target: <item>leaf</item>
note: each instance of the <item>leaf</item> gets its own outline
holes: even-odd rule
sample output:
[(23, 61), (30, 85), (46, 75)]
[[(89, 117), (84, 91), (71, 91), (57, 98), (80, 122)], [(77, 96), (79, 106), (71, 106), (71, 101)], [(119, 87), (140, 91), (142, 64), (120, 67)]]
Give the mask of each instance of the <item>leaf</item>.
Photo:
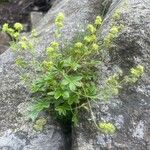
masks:
[(73, 81), (80, 81), (82, 78), (82, 76), (75, 76), (74, 78), (73, 76)]
[(82, 85), (82, 83), (80, 82), (75, 82), (75, 85), (79, 87), (83, 86)]
[(69, 81), (65, 79), (63, 79), (61, 83), (61, 84), (65, 86), (65, 85), (69, 84)]
[(71, 65), (71, 66), (74, 71), (75, 71), (82, 66), (80, 65), (75, 62)]
[(55, 109), (61, 117), (62, 115), (65, 116), (66, 116), (66, 108), (63, 106), (57, 106)]
[(39, 112), (41, 112), (43, 109), (48, 108), (49, 108), (50, 101), (49, 103), (49, 101), (45, 101), (43, 100), (42, 102), (42, 100), (34, 104), (29, 108), (28, 109), (28, 117), (32, 119), (33, 122), (38, 116)]
[(34, 120), (38, 117), (39, 111), (34, 111), (32, 112), (28, 112), (28, 119), (29, 117), (32, 121), (36, 121)]
[(62, 92), (60, 91), (56, 91), (54, 95), (55, 100), (56, 99), (58, 99), (62, 96)]
[(75, 94), (74, 94), (70, 96), (68, 100), (68, 104), (71, 105), (74, 103), (78, 104), (79, 102), (79, 95)]
[(68, 99), (69, 97), (70, 96), (68, 91), (65, 91), (62, 95), (64, 99)]
[(78, 122), (77, 114), (75, 113), (74, 112), (72, 119), (72, 123), (73, 121), (74, 126), (77, 126)]
[(63, 66), (66, 67), (70, 66), (72, 59), (71, 61), (71, 57), (69, 57), (69, 58), (64, 60), (64, 62)]
[(69, 86), (69, 87), (71, 91), (75, 91), (76, 89), (76, 87), (74, 83), (70, 83)]
[(55, 92), (53, 91), (48, 93), (47, 94), (47, 95), (51, 95), (51, 96), (55, 95)]

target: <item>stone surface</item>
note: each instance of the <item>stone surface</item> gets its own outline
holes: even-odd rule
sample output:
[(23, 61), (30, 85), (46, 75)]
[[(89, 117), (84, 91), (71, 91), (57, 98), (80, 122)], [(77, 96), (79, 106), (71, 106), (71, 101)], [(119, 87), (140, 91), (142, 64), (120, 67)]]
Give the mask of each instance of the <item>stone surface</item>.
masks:
[(33, 28), (37, 27), (39, 22), (43, 17), (43, 13), (41, 12), (34, 12), (34, 11), (30, 13), (30, 15), (32, 27)]
[(34, 10), (35, 11), (46, 13), (51, 7), (53, 3), (56, 0), (11, 0), (9, 1), (2, 1), (2, 4), (0, 1), (0, 26), (1, 26), (5, 23), (10, 23), (8, 24), (12, 25), (16, 22), (21, 22), (19, 23), (26, 24), (27, 26), (27, 30), (25, 31), (29, 31), (30, 30), (32, 25), (31, 24), (30, 16), (30, 12)]
[[(122, 22), (125, 26), (123, 30), (119, 35), (116, 41), (116, 45), (113, 49), (112, 54), (110, 54), (111, 65), (104, 67), (104, 71), (112, 72), (116, 67), (121, 68), (124, 72), (128, 71), (131, 67), (139, 63), (145, 67), (145, 74), (136, 85), (132, 86), (124, 87), (118, 96), (111, 100), (109, 104), (106, 104), (101, 102), (93, 103), (92, 107), (98, 121), (104, 120), (113, 122), (117, 128), (117, 132), (113, 135), (105, 135), (99, 132), (93, 127), (93, 123), (89, 119), (90, 115), (85, 112), (81, 112), (80, 116), (82, 120), (77, 128), (74, 129), (72, 135), (73, 150), (110, 150), (108, 149), (117, 150), (150, 150), (150, 121), (149, 117), (150, 103), (149, 98), (150, 100), (150, 56), (149, 52), (150, 48), (150, 9), (149, 0), (127, 0), (129, 1), (114, 0), (105, 18), (105, 22), (102, 29), (103, 37), (107, 34), (110, 26), (112, 23), (112, 16), (115, 10), (119, 9), (121, 13), (121, 19), (117, 22)], [(33, 123), (27, 120), (24, 116), (24, 111), (30, 103), (31, 99), (29, 92), (24, 87), (19, 80), (19, 71), (14, 64), (14, 53), (9, 49), (0, 55), (0, 150), (68, 150), (72, 149), (64, 142), (68, 140), (63, 133), (59, 124), (50, 117), (48, 117), (48, 121), (42, 132), (35, 132), (33, 129)], [(63, 44), (69, 41), (74, 37), (76, 33), (84, 31), (88, 22), (92, 22), (96, 16), (102, 14), (102, 5), (105, 5), (109, 1), (93, 0), (56, 0), (53, 6), (44, 17), (40, 20), (37, 28), (39, 41), (36, 49), (40, 56), (42, 55), (42, 51), (46, 48), (53, 39), (54, 29), (54, 17), (60, 12), (64, 12), (66, 17), (65, 22), (65, 27), (63, 30)], [(47, 117), (45, 113), (43, 117)]]
[(106, 135), (99, 132), (94, 128), (92, 122), (84, 119), (86, 115), (88, 120), (89, 115), (81, 113), (82, 122), (79, 125), (74, 131), (74, 136), (73, 140), (74, 142), (73, 149), (76, 150), (127, 150), (149, 150), (150, 148), (150, 95), (150, 4), (149, 6), (150, 0), (132, 0), (124, 1), (118, 0), (114, 0), (109, 10), (106, 15), (104, 24), (102, 30), (102, 35), (106, 36), (112, 23), (112, 15), (114, 14), (115, 10), (119, 10), (121, 13), (121, 18), (114, 23), (121, 23), (125, 25), (122, 31), (119, 35), (115, 42), (115, 46), (112, 50), (110, 54), (111, 65), (105, 66), (105, 72), (113, 72), (113, 70), (116, 66), (126, 72), (133, 66), (140, 64), (145, 67), (145, 72), (141, 79), (134, 85), (128, 86), (123, 88), (118, 97), (116, 97), (110, 101), (110, 103), (106, 104), (99, 101), (96, 104), (92, 103), (92, 108), (97, 119), (97, 121), (109, 121), (114, 123), (117, 128), (116, 134), (112, 135)]
[[(19, 71), (14, 63), (14, 56), (13, 52), (9, 49), (0, 55), (0, 149), (3, 150), (5, 149), (16, 150), (67, 150), (72, 149), (68, 144), (67, 147), (64, 141), (69, 139), (64, 138), (64, 134), (63, 134), (59, 124), (54, 121), (50, 118), (47, 124), (42, 132), (35, 132), (33, 129), (33, 123), (28, 121), (24, 116), (24, 111), (30, 103), (31, 99), (29, 93), (19, 80)], [(37, 47), (37, 52), (41, 55), (43, 50), (46, 48), (53, 39), (54, 29), (54, 17), (60, 12), (64, 12), (66, 16), (65, 23), (65, 27), (63, 31), (64, 35), (63, 34), (63, 39), (68, 41), (72, 39), (76, 32), (84, 30), (87, 23), (92, 21), (96, 15), (100, 14), (101, 1), (97, 0), (62, 0), (56, 2), (52, 8), (44, 17), (39, 23), (37, 28), (38, 34), (38, 39), (39, 41)]]
[(1, 54), (7, 50), (9, 46), (9, 42), (12, 40), (10, 38), (6, 33), (0, 32), (0, 54)]

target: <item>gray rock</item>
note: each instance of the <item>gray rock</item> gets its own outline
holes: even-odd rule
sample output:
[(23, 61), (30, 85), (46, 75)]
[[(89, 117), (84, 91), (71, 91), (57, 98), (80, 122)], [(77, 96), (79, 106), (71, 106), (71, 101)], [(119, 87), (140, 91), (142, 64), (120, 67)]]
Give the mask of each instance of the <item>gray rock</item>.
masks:
[[(27, 107), (28, 103), (30, 104), (31, 99), (30, 94), (27, 90), (22, 84), (19, 79), (19, 72), (18, 68), (14, 65), (14, 53), (9, 49), (0, 55), (0, 149), (4, 150), (8, 149), (13, 150), (61, 150), (65, 149), (66, 150), (72, 147), (65, 147), (64, 139), (64, 135), (63, 135), (59, 124), (54, 121), (50, 117), (49, 121), (42, 132), (35, 132), (33, 129), (33, 123), (28, 121), (23, 115), (24, 111)], [(54, 17), (60, 12), (64, 12), (66, 16), (65, 23), (65, 27), (63, 31), (64, 35), (63, 34), (63, 39), (68, 41), (71, 40), (78, 31), (82, 31), (85, 29), (85, 25), (93, 20), (95, 16), (99, 14), (101, 5), (101, 1), (97, 0), (82, 0), (84, 1), (78, 0), (62, 0), (56, 2), (52, 8), (44, 17), (39, 23), (37, 28), (39, 41), (36, 49), (39, 54), (44, 50), (53, 39), (54, 27)]]
[(9, 46), (9, 42), (11, 41), (10, 37), (5, 33), (1, 31), (0, 34), (0, 54), (1, 54), (7, 50)]
[[(98, 122), (104, 120), (112, 122), (117, 126), (117, 132), (113, 135), (105, 135), (97, 131), (93, 126), (92, 122), (87, 120), (90, 117), (89, 114), (81, 114), (82, 121), (76, 129), (74, 129), (73, 148), (75, 150), (115, 150), (150, 150), (150, 119), (149, 115), (150, 111), (150, 4), (149, 6), (150, 0), (127, 0), (129, 1), (114, 0), (109, 10), (106, 15), (104, 24), (102, 30), (102, 34), (105, 36), (108, 32), (111, 25), (113, 23), (112, 16), (114, 14), (115, 10), (119, 10), (121, 13), (121, 18), (114, 23), (123, 23), (125, 27), (119, 35), (115, 42), (115, 47), (111, 51), (110, 55), (111, 65), (106, 66), (105, 72), (111, 68), (112, 68), (110, 72), (113, 72), (113, 70), (116, 66), (126, 72), (133, 66), (138, 64), (142, 64), (145, 68), (145, 72), (141, 79), (134, 85), (124, 87), (122, 91), (120, 91), (119, 96), (111, 100), (109, 104), (103, 104), (102, 102), (98, 102), (92, 105), (93, 110)], [(87, 119), (83, 119), (86, 115)]]
[(37, 26), (39, 22), (43, 17), (43, 13), (42, 12), (38, 12), (34, 11), (30, 13), (30, 15), (32, 27), (33, 28), (37, 27)]

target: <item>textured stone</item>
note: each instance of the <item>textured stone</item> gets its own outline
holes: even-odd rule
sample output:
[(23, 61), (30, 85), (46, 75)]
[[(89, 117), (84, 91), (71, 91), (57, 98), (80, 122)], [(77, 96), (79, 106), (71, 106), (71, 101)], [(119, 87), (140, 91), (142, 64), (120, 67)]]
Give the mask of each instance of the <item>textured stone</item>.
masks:
[(43, 18), (43, 13), (41, 12), (34, 12), (34, 11), (30, 13), (31, 22), (32, 26), (32, 28), (34, 28), (38, 25), (39, 21)]
[[(98, 102), (96, 104), (92, 104), (92, 108), (97, 119), (97, 121), (101, 121), (106, 120), (114, 123), (117, 128), (116, 134), (112, 135), (105, 135), (100, 133), (94, 129), (91, 122), (84, 119), (86, 115), (88, 120), (89, 114), (81, 114), (82, 121), (79, 126), (79, 127), (74, 130), (74, 143), (73, 150), (99, 150), (103, 149), (120, 150), (149, 150), (150, 140), (150, 119), (149, 115), (150, 111), (150, 4), (149, 6), (150, 0), (127, 0), (129, 1), (114, 0), (109, 10), (106, 15), (104, 24), (102, 30), (102, 35), (105, 36), (108, 32), (111, 25), (113, 23), (112, 16), (117, 9), (121, 12), (121, 18), (114, 23), (121, 23), (125, 25), (122, 31), (119, 35), (115, 42), (115, 45), (110, 54), (110, 61), (112, 65), (105, 66), (105, 72), (109, 71), (110, 73), (113, 72), (116, 66), (126, 72), (133, 66), (140, 64), (145, 67), (145, 72), (141, 79), (134, 85), (129, 86), (125, 87), (120, 91), (119, 96), (111, 100), (109, 104)], [(86, 147), (86, 143), (91, 148)]]
[(1, 54), (7, 50), (9, 45), (9, 43), (11, 40), (9, 36), (5, 33), (4, 32), (0, 32), (0, 54)]

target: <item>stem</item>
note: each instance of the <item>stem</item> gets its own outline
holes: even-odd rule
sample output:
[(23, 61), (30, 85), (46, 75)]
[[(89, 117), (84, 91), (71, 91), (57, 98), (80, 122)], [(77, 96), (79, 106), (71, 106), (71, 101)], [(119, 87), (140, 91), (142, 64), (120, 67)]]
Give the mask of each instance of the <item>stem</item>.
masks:
[(96, 122), (94, 114), (92, 110), (91, 105), (89, 100), (87, 100), (89, 108), (93, 122), (96, 128), (99, 129), (99, 127)]
[[(87, 101), (91, 115), (93, 122), (96, 128), (99, 129), (98, 125), (97, 125), (94, 114), (91, 107), (90, 102), (88, 99), (88, 98), (87, 96)], [(82, 87), (85, 94), (86, 96), (86, 92), (83, 86)]]

